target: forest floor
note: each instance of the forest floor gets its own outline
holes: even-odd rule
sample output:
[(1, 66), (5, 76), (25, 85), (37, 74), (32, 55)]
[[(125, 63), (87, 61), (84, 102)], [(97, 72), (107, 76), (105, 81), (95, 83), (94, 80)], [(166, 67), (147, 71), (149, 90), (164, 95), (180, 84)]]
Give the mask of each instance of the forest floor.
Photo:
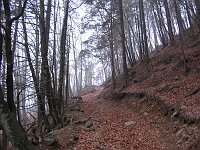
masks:
[[(106, 81), (102, 86), (89, 89), (79, 95), (83, 97), (83, 102), (80, 104), (81, 108), (76, 111), (69, 112), (68, 116), (72, 116), (71, 124), (58, 131), (58, 137), (61, 150), (138, 150), (200, 150), (200, 105), (199, 101), (200, 97), (200, 34), (192, 35), (188, 34), (185, 38), (184, 46), (177, 36), (176, 42), (176, 46), (168, 46), (162, 49), (158, 49), (150, 54), (151, 58), (148, 65), (140, 63), (129, 69), (128, 87), (123, 86), (123, 75), (119, 75), (117, 79), (117, 86), (113, 90), (111, 80)], [(185, 71), (184, 63), (183, 50), (186, 57), (187, 69)]]
[(164, 115), (160, 109), (154, 102), (148, 99), (148, 97), (136, 97), (131, 95), (127, 96), (120, 100), (107, 100), (100, 98), (97, 96), (99, 92), (103, 88), (99, 87), (96, 92), (87, 94), (88, 95), (83, 96), (83, 106), (85, 113), (93, 118), (93, 125), (95, 130), (91, 131), (81, 130), (79, 132), (79, 139), (76, 148), (78, 150), (134, 150), (138, 149), (143, 150), (178, 150), (197, 149), (191, 146), (195, 140), (197, 135), (198, 126), (194, 124), (192, 125), (188, 125), (182, 122), (176, 118), (172, 116), (169, 117)]
[[(83, 102), (81, 106), (84, 112), (76, 112), (74, 116), (74, 122), (72, 126), (66, 126), (65, 128), (61, 129), (56, 132), (59, 140), (59, 144), (61, 145), (60, 150), (190, 150), (198, 150), (195, 144), (198, 136), (198, 124), (187, 124), (176, 117), (176, 112), (169, 115), (164, 115), (162, 108), (155, 103), (155, 101), (144, 95), (140, 95), (130, 94), (123, 97), (119, 97), (108, 100), (103, 99), (99, 94), (103, 88), (101, 87), (96, 87), (96, 91), (90, 92), (83, 96)], [(75, 141), (72, 145), (69, 143)]]

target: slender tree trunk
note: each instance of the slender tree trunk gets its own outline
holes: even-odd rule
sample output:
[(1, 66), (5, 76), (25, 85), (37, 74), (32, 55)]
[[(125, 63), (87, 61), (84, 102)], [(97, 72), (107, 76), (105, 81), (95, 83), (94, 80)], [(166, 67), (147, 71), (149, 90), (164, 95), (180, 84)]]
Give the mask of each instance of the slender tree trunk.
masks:
[(74, 91), (78, 91), (79, 89), (78, 78), (78, 74), (77, 76), (78, 72), (78, 69), (76, 57), (75, 45), (74, 40), (74, 36), (72, 31), (72, 37), (73, 49), (74, 63), (75, 77), (75, 84), (76, 90)]
[(139, 17), (138, 15), (137, 19), (136, 23), (137, 22), (138, 36), (139, 42), (138, 42), (139, 56), (141, 62), (145, 61), (144, 60), (143, 51), (142, 45), (143, 41), (142, 35), (141, 22), (139, 18)]
[(11, 112), (16, 113), (16, 109), (14, 101), (13, 88), (13, 53), (11, 49), (11, 26), (10, 19), (11, 21), (10, 12), (10, 5), (8, 1), (4, 0), (4, 7), (6, 19), (6, 24), (5, 41), (6, 58), (7, 60), (7, 77), (6, 81), (7, 91), (7, 101), (9, 108)]
[(111, 0), (111, 6), (109, 7), (111, 7), (110, 22), (110, 38), (109, 42), (110, 40), (110, 44), (111, 58), (110, 56), (111, 61), (111, 65), (112, 77), (112, 81), (113, 87), (115, 90), (116, 86), (116, 78), (115, 80), (116, 76), (115, 70), (114, 55), (113, 40), (113, 16), (112, 18), (113, 12), (113, 1)]
[[(69, 97), (69, 86), (70, 82), (69, 77), (69, 51), (70, 53), (69, 46), (67, 50), (67, 55), (66, 60), (67, 58), (67, 64), (66, 62), (67, 66), (66, 69), (67, 67), (66, 72), (66, 86), (65, 84), (66, 88), (66, 92), (65, 90), (66, 94), (66, 98), (65, 103), (66, 108), (67, 106), (68, 101), (67, 101)], [(68, 44), (70, 44), (70, 38), (68, 41)]]
[[(21, 121), (20, 106), (20, 98), (22, 98), (21, 96), (23, 90), (25, 90), (21, 88), (23, 87), (16, 86), (17, 90), (14, 90), (14, 97), (18, 97), (16, 99), (17, 105), (16, 103), (17, 108), (16, 106), (16, 112), (19, 124), (21, 125)], [(14, 61), (16, 49), (16, 45), (18, 37), (18, 28), (19, 20), (16, 20), (15, 22), (15, 26), (14, 31), (12, 45), (12, 55), (13, 59), (12, 57), (13, 63)], [(14, 71), (14, 73), (13, 73), (15, 77), (18, 80), (17, 83), (23, 82), (21, 80), (21, 76), (20, 78), (19, 73), (21, 71), (16, 70), (18, 71)], [(17, 8), (18, 10), (18, 12), (19, 14), (22, 7), (21, 1), (20, 0), (18, 8)], [(16, 60), (18, 60), (18, 64), (20, 64), (19, 58)], [(14, 67), (17, 67), (17, 65), (16, 63)]]
[(198, 26), (199, 31), (200, 29), (200, 1), (198, 0), (194, 0), (194, 1), (196, 8), (196, 14), (195, 19)]
[(196, 8), (196, 12), (198, 20), (199, 20), (200, 16), (200, 1), (198, 0), (194, 0)]
[[(165, 26), (163, 22), (163, 19), (161, 11), (159, 8), (158, 2), (156, 0), (155, 6), (156, 4), (157, 15), (155, 11), (153, 11), (154, 13), (153, 13), (157, 27), (159, 36), (162, 44), (164, 48), (166, 45), (167, 45), (165, 35), (164, 36), (165, 32), (164, 30)], [(152, 5), (153, 9), (154, 10), (154, 6), (153, 7)]]
[(176, 0), (173, 0), (174, 2), (175, 9), (177, 21), (178, 22), (178, 26), (180, 38), (180, 42), (182, 43), (180, 43), (182, 55), (183, 55), (184, 69), (186, 73), (187, 71), (188, 73), (189, 69), (187, 65), (186, 58), (184, 50), (185, 49), (184, 46), (184, 40), (183, 36), (184, 30), (182, 23), (182, 20), (179, 8), (178, 7)]
[(151, 18), (152, 20), (151, 22), (153, 31), (154, 39), (154, 44), (155, 48), (156, 48), (158, 44), (157, 31), (156, 33), (157, 30), (156, 29), (155, 20), (153, 21), (153, 17)]
[[(24, 85), (27, 85), (27, 75), (28, 71), (27, 73), (27, 67), (25, 67), (24, 72), (24, 79), (22, 76), (22, 83), (24, 86), (24, 88), (22, 92), (21, 96), (20, 100), (21, 98), (21, 117), (22, 115), (24, 119), (25, 118), (27, 117), (26, 108), (26, 95), (27, 91), (26, 90), (26, 86)], [(29, 65), (28, 64), (26, 60), (23, 64), (25, 66)], [(22, 120), (25, 121), (25, 119)], [(25, 125), (25, 122), (24, 123)]]
[[(131, 35), (131, 28), (132, 28), (130, 23), (128, 23), (130, 27), (128, 27), (127, 31), (128, 29), (128, 40), (130, 41), (127, 42), (127, 46), (128, 48), (128, 43), (129, 43), (129, 48), (128, 52), (130, 60), (129, 59), (129, 63), (132, 67), (136, 64), (135, 51), (135, 50), (133, 46), (135, 43), (134, 37), (135, 39), (134, 31)], [(132, 36), (133, 34), (133, 38), (131, 38)], [(127, 20), (128, 22), (128, 19)]]
[[(36, 17), (36, 28), (35, 32), (36, 36), (36, 49), (35, 47), (36, 51), (36, 55), (35, 60), (36, 58), (35, 63), (36, 77), (39, 82), (39, 54), (40, 50), (39, 46), (40, 44), (39, 35), (40, 37), (39, 32), (39, 27), (38, 26), (39, 22), (39, 18), (36, 14), (35, 19)], [(38, 0), (36, 0), (36, 7), (38, 7)]]
[[(81, 62), (80, 63), (81, 67), (80, 74), (80, 90), (82, 90), (82, 86), (83, 76), (83, 59), (81, 55), (81, 57), (79, 56)], [(81, 47), (81, 49), (82, 49), (82, 48)]]
[(140, 19), (141, 23), (141, 26), (142, 30), (141, 35), (142, 33), (142, 42), (143, 48), (144, 60), (147, 64), (149, 61), (149, 57), (147, 38), (146, 23), (145, 19), (144, 12), (143, 0), (140, 0), (139, 2), (140, 12), (141, 17), (140, 15), (141, 21)]
[(60, 75), (59, 80), (58, 97), (59, 97), (58, 106), (59, 113), (60, 115), (63, 113), (59, 111), (62, 110), (63, 110), (64, 103), (64, 99), (63, 92), (64, 82), (65, 76), (64, 75), (66, 54), (66, 45), (67, 35), (68, 15), (69, 4), (69, 0), (68, 0), (64, 3), (66, 3), (65, 10), (64, 18), (63, 23), (61, 36), (60, 51)]
[[(50, 20), (48, 15), (51, 13), (47, 12), (46, 22), (45, 23), (44, 12), (44, 1), (42, 0), (40, 0), (40, 26), (41, 44), (41, 53), (42, 59), (41, 76), (41, 80), (40, 91), (45, 91), (46, 96), (47, 96), (49, 108), (50, 114), (52, 114), (55, 120), (57, 120), (57, 122), (60, 122), (60, 120), (58, 112), (59, 111), (56, 106), (56, 101), (54, 93), (52, 86), (51, 77), (48, 61), (48, 46), (49, 32)], [(49, 0), (48, 3), (48, 7), (51, 7), (50, 2)], [(48, 11), (52, 10), (47, 8)]]
[(179, 29), (179, 33), (183, 34), (185, 30), (184, 26), (183, 22), (184, 23), (182, 18), (179, 5), (177, 1), (178, 0), (172, 0), (174, 1), (174, 5), (175, 9), (176, 17), (178, 24)]
[(39, 87), (39, 85), (34, 69), (31, 59), (29, 47), (27, 34), (25, 22), (24, 17), (23, 15), (22, 20), (23, 29), (25, 44), (25, 49), (28, 61), (32, 76), (34, 84), (34, 86), (35, 88), (38, 101), (38, 119), (39, 121), (43, 121), (45, 118), (45, 104), (43, 100), (42, 99)]
[(52, 3), (52, 0), (48, 0), (47, 5), (46, 18), (46, 22), (45, 20), (46, 26), (46, 32), (47, 32), (46, 36), (46, 40), (47, 48), (48, 48), (49, 37), (50, 27), (50, 23), (51, 13), (52, 5), (51, 7)]
[(7, 150), (8, 145), (8, 141), (7, 136), (4, 130), (1, 132), (3, 132), (2, 135), (3, 133), (2, 137), (3, 135), (2, 144), (2, 148), (3, 150)]
[(186, 9), (187, 15), (187, 16), (189, 23), (190, 27), (192, 27), (192, 22), (190, 10), (189, 5), (187, 0), (185, 0)]
[(56, 38), (57, 26), (57, 22), (58, 18), (56, 17), (58, 17), (57, 12), (59, 11), (56, 11), (56, 1), (54, 1), (54, 28), (53, 32), (54, 30), (53, 36), (53, 40), (54, 38), (53, 43), (53, 65), (54, 79), (54, 83), (53, 81), (54, 87), (54, 93), (56, 96), (57, 92), (57, 85), (58, 87), (57, 82), (57, 62), (56, 57), (57, 53), (56, 46)]
[(168, 4), (168, 0), (164, 0), (164, 4), (166, 15), (167, 20), (168, 30), (170, 41), (171, 45), (174, 46), (175, 45), (175, 41), (173, 32), (172, 28), (171, 17), (169, 8)]
[[(1, 74), (2, 65), (3, 53), (3, 39), (2, 28), (0, 28), (0, 76)], [(0, 16), (2, 16), (2, 9), (1, 11), (2, 5), (2, 1), (0, 1)], [(0, 25), (2, 23), (0, 18)]]
[[(114, 48), (116, 51), (116, 62), (115, 60), (116, 64), (115, 67), (116, 65), (116, 67), (117, 72), (116, 70), (118, 76), (119, 75), (121, 74), (120, 69), (121, 69), (120, 62), (121, 64), (120, 59), (119, 55), (120, 55), (119, 49), (117, 44), (112, 44), (116, 46)], [(116, 38), (114, 43), (117, 43)]]
[(120, 16), (120, 20), (121, 26), (120, 24), (121, 29), (121, 33), (122, 47), (122, 51), (123, 65), (124, 81), (125, 87), (127, 86), (128, 76), (128, 71), (126, 59), (126, 53), (125, 38), (124, 24), (123, 9), (123, 4), (122, 0), (119, 0), (119, 4)]

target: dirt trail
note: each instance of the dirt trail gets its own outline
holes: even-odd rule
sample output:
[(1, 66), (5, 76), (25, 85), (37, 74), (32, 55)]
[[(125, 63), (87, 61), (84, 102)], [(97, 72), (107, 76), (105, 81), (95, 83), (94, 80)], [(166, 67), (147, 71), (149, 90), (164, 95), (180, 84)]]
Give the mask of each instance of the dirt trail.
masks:
[(77, 147), (78, 150), (93, 150), (97, 149), (108, 150), (133, 150), (137, 149), (144, 150), (183, 150), (190, 149), (192, 138), (190, 131), (196, 130), (196, 126), (189, 126), (182, 124), (177, 120), (167, 117), (160, 113), (161, 109), (160, 111), (154, 104), (149, 101), (146, 101), (145, 98), (141, 99), (127, 98), (120, 101), (109, 100), (105, 100), (97, 98), (98, 93), (103, 89), (99, 87), (96, 92), (87, 94), (83, 98), (83, 108), (85, 111), (85, 113), (92, 117), (95, 129), (95, 131), (89, 131), (81, 130), (79, 134), (79, 141)]

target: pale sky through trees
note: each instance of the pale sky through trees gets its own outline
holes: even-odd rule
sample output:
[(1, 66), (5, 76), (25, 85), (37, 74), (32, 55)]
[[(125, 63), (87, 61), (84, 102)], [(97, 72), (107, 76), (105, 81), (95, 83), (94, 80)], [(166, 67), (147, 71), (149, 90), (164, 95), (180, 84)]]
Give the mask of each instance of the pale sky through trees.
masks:
[[(81, 32), (85, 29), (82, 30), (82, 23), (83, 23), (88, 20), (84, 19), (84, 18), (87, 13), (88, 9), (87, 8), (91, 6), (89, 6), (83, 3), (79, 0), (75, 5), (74, 7), (72, 2), (72, 10), (76, 13), (71, 13), (70, 12), (71, 16), (68, 20), (72, 19), (71, 22), (74, 29), (75, 47), (77, 56), (79, 54), (81, 50), (86, 50), (86, 49), (90, 51), (92, 49), (83, 43), (89, 40), (90, 36), (92, 36), (93, 35), (95, 31), (91, 29), (87, 29), (83, 32)], [(97, 81), (96, 79), (99, 75), (101, 79), (102, 78), (103, 82), (105, 79), (103, 74), (101, 73), (100, 73), (102, 69), (102, 65), (98, 62), (100, 61), (98, 60), (91, 55), (91, 57), (86, 58), (88, 61), (93, 63), (94, 65), (93, 70), (92, 70), (94, 74), (93, 83), (94, 85), (98, 85), (102, 83), (101, 80), (99, 82), (99, 78)], [(72, 65), (74, 64), (74, 60), (73, 57), (70, 57), (70, 64)], [(70, 55), (73, 56), (73, 54), (74, 53), (70, 52)], [(69, 73), (73, 73), (71, 74), (74, 75), (74, 72), (73, 71)], [(73, 70), (74, 70), (72, 66), (71, 68)], [(73, 82), (73, 80), (70, 81)]]

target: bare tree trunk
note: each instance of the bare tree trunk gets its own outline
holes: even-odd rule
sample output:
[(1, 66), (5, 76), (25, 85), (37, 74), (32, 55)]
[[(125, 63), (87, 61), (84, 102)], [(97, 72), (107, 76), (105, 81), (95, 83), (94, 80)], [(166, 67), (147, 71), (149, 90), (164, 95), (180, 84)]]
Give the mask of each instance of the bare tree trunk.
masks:
[(53, 37), (54, 41), (53, 42), (53, 64), (54, 78), (54, 83), (53, 81), (54, 87), (54, 94), (57, 94), (57, 62), (56, 57), (57, 53), (56, 48), (56, 39), (57, 25), (57, 15), (58, 17), (56, 10), (56, 1), (54, 1), (54, 28), (53, 32), (54, 30)]
[[(69, 97), (69, 89), (70, 91), (69, 86), (70, 82), (69, 77), (69, 51), (70, 51), (68, 46), (67, 53), (67, 59), (66, 57), (67, 61), (67, 64), (66, 62), (67, 66), (66, 69), (67, 67), (66, 72), (66, 86), (65, 84), (66, 88), (66, 92), (65, 90), (66, 93), (66, 96), (65, 105), (67, 108), (67, 101)], [(68, 41), (68, 44), (70, 44), (70, 38)]]
[(122, 50), (123, 66), (124, 80), (125, 88), (127, 85), (128, 75), (128, 71), (126, 59), (126, 53), (125, 38), (124, 24), (123, 9), (123, 5), (122, 0), (119, 0), (119, 4), (120, 16), (120, 22), (121, 24), (120, 23), (121, 30), (121, 34), (122, 46)]
[(57, 106), (58, 104), (59, 115), (63, 114), (62, 113), (61, 110), (63, 110), (64, 103), (64, 99), (63, 92), (64, 82), (65, 76), (64, 75), (66, 54), (66, 47), (67, 33), (67, 29), (68, 21), (67, 23), (68, 17), (69, 1), (70, 0), (66, 0), (65, 5), (65, 11), (63, 23), (61, 36), (60, 51), (60, 70), (59, 83), (58, 94), (59, 100)]
[(192, 22), (190, 10), (189, 5), (187, 0), (185, 0), (185, 3), (186, 7), (185, 5), (186, 9), (187, 15), (190, 27), (192, 27)]
[[(120, 71), (121, 68), (120, 63), (120, 56), (119, 58), (120, 52), (119, 51), (118, 44), (114, 44), (112, 44), (116, 46), (114, 48), (116, 51), (116, 66), (115, 64), (116, 68), (117, 72), (116, 70), (118, 76), (119, 75), (120, 75), (121, 72)], [(115, 38), (115, 40), (114, 43), (116, 43), (117, 42)]]
[(73, 49), (74, 63), (75, 77), (75, 83), (76, 91), (80, 90), (79, 89), (78, 78), (78, 74), (77, 76), (78, 72), (78, 70), (77, 66), (78, 68), (77, 64), (76, 55), (75, 46), (73, 33), (72, 31), (72, 39)]
[[(36, 52), (36, 56), (35, 60), (36, 58), (35, 63), (36, 77), (39, 82), (39, 54), (40, 50), (39, 46), (40, 44), (39, 35), (40, 37), (39, 32), (39, 27), (38, 26), (39, 22), (39, 18), (36, 14), (35, 16), (36, 20), (36, 28), (35, 32), (36, 36), (36, 48), (35, 46)], [(36, 7), (38, 7), (38, 0), (36, 0)]]
[[(153, 13), (155, 20), (158, 30), (158, 32), (161, 42), (164, 48), (167, 44), (166, 41), (165, 33), (165, 29), (164, 31), (165, 27), (162, 14), (161, 11), (161, 9), (159, 9), (159, 5), (157, 1), (155, 3), (157, 12), (157, 15), (155, 11), (154, 11), (153, 12)], [(154, 5), (153, 7), (152, 5), (153, 9), (154, 10)]]
[(39, 87), (39, 85), (34, 69), (31, 59), (29, 47), (27, 34), (26, 27), (25, 23), (24, 16), (22, 18), (22, 22), (24, 35), (25, 45), (25, 49), (28, 61), (32, 76), (34, 84), (34, 86), (35, 88), (38, 101), (38, 120), (40, 121), (44, 120), (46, 115), (45, 114), (45, 104), (43, 100), (42, 99)]
[(194, 1), (196, 8), (196, 14), (195, 18), (199, 29), (200, 31), (200, 1), (198, 0), (194, 0)]
[(154, 38), (154, 42), (155, 48), (157, 48), (158, 42), (158, 40), (156, 30), (155, 19), (154, 21), (152, 16), (151, 20), (153, 21), (151, 21), (153, 32)]
[(200, 17), (200, 1), (198, 0), (194, 0), (196, 6), (196, 10), (198, 21)]
[(110, 46), (111, 56), (110, 54), (111, 64), (112, 78), (112, 82), (114, 90), (116, 87), (116, 75), (115, 70), (114, 55), (113, 40), (113, 0), (111, 0), (111, 6), (110, 4), (111, 9), (110, 20), (110, 30), (109, 28), (110, 32), (110, 36), (109, 43), (110, 41)]
[(181, 15), (180, 8), (179, 4), (178, 4), (177, 0), (172, 0), (174, 1), (174, 5), (175, 9), (176, 17), (179, 28), (179, 33), (183, 34), (185, 30), (184, 26), (183, 22), (184, 24), (184, 22)]
[[(20, 96), (22, 92), (22, 87), (18, 86), (21, 81), (20, 77), (19, 76), (20, 69), (13, 72), (13, 73), (17, 83), (16, 86), (16, 90), (13, 91), (14, 97), (16, 97), (16, 112), (19, 124), (21, 125), (20, 110), (19, 111), (20, 107)], [(15, 54), (16, 50), (17, 37), (18, 27), (19, 22), (17, 19), (15, 22), (15, 26), (13, 36), (13, 40), (11, 46), (12, 44), (12, 59), (14, 63)], [(19, 58), (17, 58), (17, 63), (13, 64), (13, 67), (17, 67), (17, 64), (19, 64)], [(22, 6), (21, 5), (21, 1), (20, 1), (18, 9), (18, 11), (20, 10)]]
[(3, 135), (2, 144), (2, 148), (3, 150), (7, 150), (8, 146), (8, 139), (6, 134), (4, 130), (3, 131), (2, 135), (3, 133), (2, 137)]
[(11, 112), (14, 112), (12, 113), (16, 114), (16, 109), (14, 101), (14, 97), (13, 92), (14, 94), (13, 87), (13, 53), (11, 49), (11, 25), (12, 25), (10, 21), (11, 21), (10, 6), (10, 5), (9, 1), (4, 0), (4, 7), (6, 19), (6, 21), (5, 44), (6, 55), (7, 63), (7, 77), (6, 81), (7, 91), (7, 100), (8, 106)]
[(142, 23), (139, 18), (141, 17), (139, 16), (137, 16), (136, 21), (137, 19), (136, 23), (137, 21), (138, 36), (139, 42), (138, 42), (139, 56), (141, 62), (145, 61), (144, 60), (143, 51), (142, 42), (143, 44), (142, 31), (142, 27), (141, 23)]
[(173, 32), (172, 28), (171, 17), (169, 8), (168, 4), (168, 0), (164, 0), (164, 4), (166, 15), (167, 20), (168, 30), (170, 41), (170, 42), (172, 46), (175, 45), (175, 41)]
[[(50, 114), (52, 114), (55, 120), (57, 120), (57, 122), (60, 122), (60, 120), (57, 107), (55, 100), (55, 97), (52, 86), (51, 77), (48, 61), (48, 43), (49, 35), (50, 17), (48, 16), (51, 13), (47, 12), (47, 16), (46, 18), (47, 22), (45, 22), (44, 13), (44, 1), (42, 0), (40, 0), (40, 21), (41, 47), (42, 64), (41, 71), (41, 80), (40, 91), (45, 91), (48, 101), (49, 108)], [(49, 4), (51, 0), (49, 0), (48, 3), (48, 7), (51, 7), (51, 4)], [(47, 8), (48, 11), (52, 10)]]
[[(80, 63), (81, 67), (80, 74), (80, 90), (82, 90), (82, 86), (83, 76), (83, 60), (82, 56), (79, 55), (80, 60), (81, 62)], [(82, 43), (81, 45), (81, 51), (82, 49)]]
[[(1, 74), (2, 65), (3, 53), (3, 39), (2, 28), (0, 28), (0, 76)], [(0, 1), (0, 16), (2, 16), (2, 9), (1, 11), (2, 5), (2, 1)], [(0, 18), (0, 25), (2, 23)]]
[(184, 68), (185, 72), (188, 72), (189, 70), (186, 60), (186, 58), (184, 50), (185, 49), (184, 46), (184, 37), (183, 39), (184, 28), (182, 22), (183, 24), (182, 20), (180, 10), (178, 5), (176, 1), (177, 0), (173, 0), (174, 2), (175, 9), (176, 15), (176, 17), (178, 24), (179, 31), (181, 44), (180, 43), (181, 49), (181, 51), (183, 56)]
[(147, 38), (146, 24), (145, 20), (144, 11), (143, 0), (140, 0), (139, 3), (140, 15), (141, 21), (140, 19), (141, 23), (141, 28), (142, 28), (141, 32), (142, 36), (142, 41), (143, 49), (144, 59), (145, 63), (148, 63), (149, 61), (148, 47)]
[[(135, 42), (134, 37), (135, 39), (134, 30), (132, 34), (131, 35), (131, 30), (133, 30), (131, 25), (127, 17), (128, 26), (130, 27), (127, 27), (128, 33), (127, 32), (128, 39), (126, 45), (127, 43), (127, 57), (129, 61), (129, 64), (133, 67), (136, 63), (135, 52), (133, 46), (133, 41), (135, 45)], [(133, 35), (133, 40), (132, 38)]]

